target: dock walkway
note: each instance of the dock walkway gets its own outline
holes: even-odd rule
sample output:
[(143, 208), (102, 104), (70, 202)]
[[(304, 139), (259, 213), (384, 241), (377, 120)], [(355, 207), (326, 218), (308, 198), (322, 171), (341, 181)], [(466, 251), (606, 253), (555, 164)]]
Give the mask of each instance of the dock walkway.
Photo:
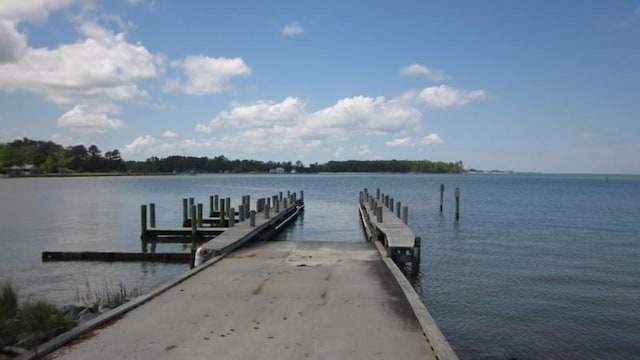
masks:
[(170, 288), (150, 302), (129, 312), (122, 317), (85, 336), (85, 340), (55, 351), (50, 357), (57, 359), (211, 359), (436, 359), (435, 355), (426, 340), (400, 285), (396, 282), (376, 248), (369, 243), (263, 242), (235, 252), (178, 285)]

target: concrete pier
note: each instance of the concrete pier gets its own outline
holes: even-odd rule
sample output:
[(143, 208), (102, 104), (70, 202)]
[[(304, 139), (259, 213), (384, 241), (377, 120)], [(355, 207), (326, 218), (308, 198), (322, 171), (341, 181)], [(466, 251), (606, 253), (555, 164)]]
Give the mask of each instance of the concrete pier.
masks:
[(143, 306), (137, 308), (85, 336), (83, 340), (58, 350), (49, 356), (61, 359), (246, 359), (437, 359), (427, 340), (405, 294), (374, 245), (365, 243), (263, 242), (235, 252), (175, 286), (168, 289)]

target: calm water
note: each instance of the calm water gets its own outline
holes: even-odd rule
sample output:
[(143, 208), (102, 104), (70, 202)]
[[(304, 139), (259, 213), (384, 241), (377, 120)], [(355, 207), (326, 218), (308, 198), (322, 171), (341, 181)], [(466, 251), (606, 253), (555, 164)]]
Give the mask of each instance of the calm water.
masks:
[[(235, 175), (41, 179), (0, 179), (0, 277), (12, 279), (22, 298), (47, 298), (62, 304), (75, 301), (76, 290), (85, 291), (87, 282), (93, 287), (121, 282), (127, 286), (148, 290), (187, 269), (185, 265), (106, 263), (40, 263), (40, 253), (45, 250), (96, 250), (139, 251), (139, 205), (155, 201), (159, 225), (176, 226), (182, 217), (182, 198), (192, 196), (207, 205), (210, 193), (231, 197), (236, 204), (242, 195), (249, 194), (255, 199), (288, 190), (305, 192), (306, 213), (279, 237), (289, 240), (364, 241), (356, 209), (359, 190), (380, 188), (409, 206), (409, 226), (423, 240), (422, 264), (417, 289), (430, 312), (462, 359), (563, 359), (640, 358), (640, 176), (596, 176), (524, 175), (477, 176), (461, 175)], [(462, 188), (461, 221), (454, 221), (453, 188)], [(445, 213), (439, 214), (439, 184), (446, 185)], [(158, 245), (158, 251), (187, 251), (180, 245)]]

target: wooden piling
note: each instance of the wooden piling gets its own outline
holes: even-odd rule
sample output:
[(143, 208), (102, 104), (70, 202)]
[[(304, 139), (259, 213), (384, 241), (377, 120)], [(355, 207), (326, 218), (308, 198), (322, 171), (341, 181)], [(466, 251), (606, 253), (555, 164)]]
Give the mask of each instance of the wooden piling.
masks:
[(391, 198), (389, 200), (389, 208), (390, 212), (394, 213), (394, 200), (395, 199)]
[(146, 236), (147, 232), (147, 206), (145, 205), (141, 205), (141, 237), (143, 238)]
[(230, 208), (229, 211), (229, 223), (228, 227), (230, 228), (235, 226), (235, 210), (234, 208)]
[(456, 210), (456, 220), (459, 220), (460, 216), (460, 192), (461, 194), (460, 188), (455, 188), (455, 192)]
[(444, 184), (441, 184), (440, 187), (440, 206), (439, 210), (442, 214), (443, 210), (444, 194)]
[(246, 204), (241, 204), (243, 205), (239, 205), (238, 209), (239, 217), (239, 221), (242, 222), (245, 220), (245, 214), (246, 216), (245, 209)]
[(408, 208), (406, 205), (404, 208), (403, 206), (402, 219), (405, 225), (408, 225)]
[(203, 216), (203, 205), (202, 203), (198, 203), (197, 206), (197, 219), (198, 227), (202, 227), (202, 226), (203, 220), (202, 222)]
[(197, 210), (195, 205), (192, 205), (191, 208), (191, 233), (192, 237), (196, 237), (197, 235), (197, 227), (198, 223), (196, 217)]
[(401, 201), (397, 201), (396, 206), (396, 216), (399, 218), (401, 218)]
[(183, 200), (183, 224), (186, 224), (189, 217), (188, 210), (188, 200), (189, 199), (185, 198)]
[(255, 227), (256, 226), (255, 219), (256, 212), (255, 210), (251, 210), (250, 213), (250, 225), (251, 227)]
[(155, 228), (156, 226), (156, 218), (155, 207), (155, 203), (151, 203), (149, 206), (150, 220), (150, 224), (149, 224), (151, 228)]
[(219, 211), (219, 196), (216, 194), (214, 194), (214, 211)]

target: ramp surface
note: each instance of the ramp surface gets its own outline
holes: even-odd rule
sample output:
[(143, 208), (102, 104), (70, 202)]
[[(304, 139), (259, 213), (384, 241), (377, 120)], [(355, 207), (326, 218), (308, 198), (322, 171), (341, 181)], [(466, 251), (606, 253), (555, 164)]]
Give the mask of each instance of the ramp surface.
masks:
[(48, 358), (64, 359), (289, 359), (436, 359), (429, 346), (402, 291), (371, 243), (264, 242), (238, 251), (113, 322), (87, 335), (84, 339), (50, 354)]

